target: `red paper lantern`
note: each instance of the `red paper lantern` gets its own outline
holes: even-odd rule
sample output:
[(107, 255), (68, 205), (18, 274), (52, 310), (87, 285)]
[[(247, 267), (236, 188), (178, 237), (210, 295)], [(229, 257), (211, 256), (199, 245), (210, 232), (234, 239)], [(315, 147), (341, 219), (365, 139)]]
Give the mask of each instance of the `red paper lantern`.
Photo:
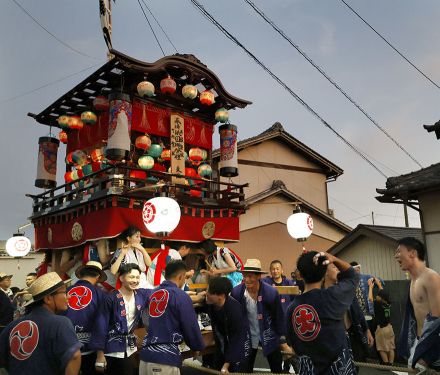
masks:
[(84, 177), (84, 171), (83, 173), (82, 169), (78, 169), (77, 171), (77, 175), (79, 179)]
[(58, 139), (59, 137), (59, 139), (63, 144), (67, 144), (68, 140), (68, 136), (66, 132), (64, 131), (60, 131), (59, 134)]
[(80, 116), (71, 116), (69, 119), (69, 128), (73, 130), (80, 130), (83, 128), (84, 124), (81, 119)]
[(131, 170), (129, 174), (130, 179), (131, 178), (142, 179), (146, 179), (147, 175), (146, 172), (137, 170)]
[(190, 192), (190, 196), (195, 197), (201, 197), (202, 193), (202, 191), (193, 189), (191, 189)]
[(213, 92), (209, 90), (204, 90), (200, 95), (200, 100), (201, 104), (206, 105), (212, 105), (215, 101)]
[(160, 85), (161, 93), (172, 94), (176, 91), (176, 82), (168, 75), (167, 77), (161, 80)]
[(169, 149), (163, 149), (163, 150), (161, 154), (161, 158), (166, 161), (172, 160), (171, 159), (171, 150)]
[(166, 172), (166, 167), (159, 163), (154, 163), (152, 170), (163, 172)]
[(101, 168), (101, 162), (95, 161), (91, 163), (92, 167), (92, 171), (95, 172), (99, 171)]
[(196, 173), (195, 169), (191, 168), (185, 168), (185, 176), (190, 177), (196, 177), (197, 175), (197, 171)]
[(73, 181), (72, 174), (72, 173), (73, 172), (69, 171), (65, 173), (64, 176), (65, 183), (68, 183)]
[(100, 95), (102, 96), (97, 96), (93, 101), (93, 105), (96, 110), (99, 111), (107, 111), (109, 108), (109, 103), (108, 99), (104, 96)]
[(141, 149), (145, 151), (149, 149), (151, 145), (151, 140), (149, 136), (148, 135), (144, 135), (136, 138), (135, 143), (135, 147), (139, 149)]

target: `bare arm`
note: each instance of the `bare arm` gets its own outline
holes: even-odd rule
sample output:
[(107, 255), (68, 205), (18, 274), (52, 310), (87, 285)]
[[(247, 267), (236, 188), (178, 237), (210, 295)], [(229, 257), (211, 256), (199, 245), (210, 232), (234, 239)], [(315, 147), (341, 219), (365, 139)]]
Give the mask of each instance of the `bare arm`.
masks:
[(215, 269), (211, 272), (213, 272), (213, 274), (217, 274), (221, 275), (222, 274), (226, 274), (237, 271), (237, 269), (234, 262), (231, 257), (230, 254), (226, 253), (224, 255), (224, 259), (228, 265), (230, 267), (221, 269)]
[(111, 258), (108, 252), (108, 240), (104, 239), (100, 239), (96, 244), (100, 261), (102, 265), (106, 265), (111, 259)]
[(65, 375), (75, 375), (79, 374), (79, 372), (81, 365), (81, 353), (79, 349), (78, 349), (67, 364), (65, 371)]
[(430, 308), (430, 312), (433, 317), (440, 317), (440, 275), (433, 271), (432, 272), (427, 279), (426, 288), (428, 296), (428, 300)]
[(369, 301), (373, 301), (373, 286), (374, 288), (373, 278), (370, 278), (368, 281), (369, 290), (368, 293), (368, 299)]
[(351, 266), (349, 263), (343, 260), (338, 258), (331, 254), (326, 252), (321, 252), (314, 256), (316, 260), (315, 265), (317, 261), (317, 257), (321, 256), (325, 256), (327, 258), (328, 262), (327, 264), (332, 263), (339, 269), (339, 271), (343, 272), (349, 269)]
[(150, 257), (148, 253), (144, 247), (140, 244), (138, 244), (134, 247), (141, 251), (141, 253), (142, 253), (145, 265), (148, 267), (150, 266), (152, 262)]
[(124, 258), (128, 251), (128, 245), (124, 244), (121, 249), (121, 251), (114, 263), (111, 266), (110, 270), (113, 275), (116, 275)]

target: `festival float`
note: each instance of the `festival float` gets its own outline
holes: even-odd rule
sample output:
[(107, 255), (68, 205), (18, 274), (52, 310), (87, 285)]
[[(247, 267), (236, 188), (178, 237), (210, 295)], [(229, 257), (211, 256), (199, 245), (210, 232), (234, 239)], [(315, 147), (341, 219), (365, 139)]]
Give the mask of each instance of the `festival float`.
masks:
[[(60, 129), (59, 137), (47, 136), (39, 138), (36, 186), (46, 190), (39, 195), (29, 195), (33, 201), (33, 210), (30, 218), (35, 228), (35, 249), (52, 251), (85, 245), (92, 241), (115, 238), (129, 225), (138, 226), (143, 238), (193, 242), (199, 242), (208, 239), (231, 242), (239, 240), (239, 215), (244, 212), (244, 186), (222, 181), (221, 177), (237, 176), (237, 126), (229, 123), (229, 110), (246, 107), (250, 102), (236, 97), (227, 92), (216, 75), (192, 55), (176, 55), (164, 57), (153, 63), (142, 62), (111, 49), (113, 58), (38, 114), (28, 114), (40, 124)], [(180, 210), (180, 220), (175, 229), (164, 237), (146, 228), (160, 215), (155, 205), (147, 202), (157, 196), (171, 197), (177, 202)], [(221, 163), (218, 170), (211, 169), (213, 138), (217, 133), (220, 138)], [(56, 172), (59, 161), (65, 162), (65, 183), (57, 186)], [(66, 156), (58, 155), (59, 142), (66, 143)], [(221, 123), (217, 132), (214, 126)]]

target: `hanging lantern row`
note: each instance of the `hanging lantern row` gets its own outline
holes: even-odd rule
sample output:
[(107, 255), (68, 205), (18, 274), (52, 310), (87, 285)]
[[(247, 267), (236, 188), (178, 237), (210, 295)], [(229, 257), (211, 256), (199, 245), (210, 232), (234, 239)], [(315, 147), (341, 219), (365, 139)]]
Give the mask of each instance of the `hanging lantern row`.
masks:
[[(175, 94), (177, 87), (177, 85), (174, 79), (169, 75), (160, 81), (160, 91), (165, 94)], [(146, 96), (149, 97), (153, 97), (155, 92), (155, 88), (152, 82), (145, 80), (140, 82), (137, 86), (137, 90), (138, 94), (142, 97)], [(182, 89), (182, 96), (189, 99), (195, 99), (198, 95), (198, 90), (195, 85), (186, 84)], [(200, 95), (200, 100), (201, 104), (209, 106), (215, 102), (214, 93), (210, 90), (204, 90)]]
[(93, 125), (97, 122), (97, 118), (96, 114), (90, 111), (85, 111), (79, 116), (71, 116), (63, 115), (59, 117), (57, 121), (59, 126), (64, 130), (81, 130), (84, 126), (84, 124), (89, 125)]

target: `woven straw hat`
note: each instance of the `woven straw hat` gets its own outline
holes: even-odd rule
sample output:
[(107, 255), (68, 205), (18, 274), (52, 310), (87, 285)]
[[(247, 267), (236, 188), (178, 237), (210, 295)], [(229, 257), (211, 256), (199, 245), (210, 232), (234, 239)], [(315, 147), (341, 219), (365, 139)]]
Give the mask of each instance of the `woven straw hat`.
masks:
[(75, 272), (76, 277), (81, 278), (81, 273), (84, 269), (88, 268), (93, 269), (99, 272), (100, 273), (100, 277), (98, 280), (99, 284), (107, 280), (107, 275), (104, 273), (103, 268), (101, 263), (96, 261), (89, 261), (84, 265), (82, 265), (77, 268)]
[(49, 272), (37, 278), (31, 285), (27, 290), (33, 297), (22, 306), (27, 306), (42, 299), (46, 296), (54, 292), (58, 289), (65, 284), (69, 283), (72, 280), (65, 280), (64, 282), (56, 272)]
[(259, 259), (247, 259), (245, 264), (243, 268), (239, 272), (248, 272), (257, 273), (266, 274), (269, 272), (265, 271), (262, 271), (261, 267), (261, 263)]

